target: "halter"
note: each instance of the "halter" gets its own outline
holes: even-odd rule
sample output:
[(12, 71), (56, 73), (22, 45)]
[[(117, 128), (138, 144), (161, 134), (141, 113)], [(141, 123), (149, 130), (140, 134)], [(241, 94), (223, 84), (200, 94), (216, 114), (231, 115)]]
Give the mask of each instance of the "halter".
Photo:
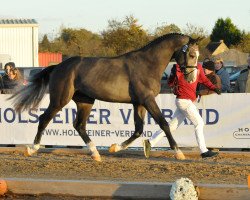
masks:
[[(186, 55), (184, 55), (184, 64), (180, 66), (180, 68), (183, 74), (184, 72), (184, 75), (188, 75), (194, 71), (195, 71), (196, 68), (197, 70), (197, 66), (189, 66), (185, 65), (187, 64), (186, 57)], [(180, 52), (184, 53), (185, 54), (186, 54), (189, 47), (189, 43), (187, 44), (182, 47)], [(193, 71), (187, 73), (186, 70), (188, 68), (194, 68), (194, 70), (191, 70)]]
[[(197, 68), (197, 66), (187, 66), (183, 69), (180, 69), (184, 71), (182, 71), (184, 75), (188, 75), (195, 71)], [(195, 68), (193, 70), (187, 73), (186, 70), (188, 68)]]

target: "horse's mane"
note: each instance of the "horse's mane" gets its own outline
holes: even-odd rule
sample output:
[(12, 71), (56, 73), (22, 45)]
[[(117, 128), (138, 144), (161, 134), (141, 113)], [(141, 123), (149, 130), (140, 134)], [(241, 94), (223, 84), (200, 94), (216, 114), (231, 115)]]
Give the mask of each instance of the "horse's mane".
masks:
[(131, 51), (124, 54), (129, 54), (134, 52), (147, 50), (149, 48), (154, 45), (159, 43), (164, 40), (168, 39), (172, 39), (172, 38), (177, 36), (181, 36), (185, 37), (185, 36), (190, 38), (191, 37), (181, 33), (169, 33), (167, 34), (166, 34), (154, 39), (144, 46), (136, 50)]
[(185, 36), (190, 37), (181, 33), (169, 33), (164, 35), (163, 35), (153, 40), (143, 47), (139, 49), (142, 49), (140, 50), (145, 49), (151, 46), (161, 42), (162, 41), (168, 39), (172, 39), (173, 37), (180, 36)]
[(112, 58), (116, 58), (121, 56), (128, 55), (135, 52), (142, 51), (146, 50), (152, 46), (159, 43), (164, 40), (168, 39), (172, 39), (174, 37), (178, 36), (189, 37), (191, 40), (191, 37), (187, 35), (180, 33), (170, 33), (166, 34), (154, 39), (148, 43), (144, 46), (138, 49), (133, 50), (117, 56), (112, 57)]

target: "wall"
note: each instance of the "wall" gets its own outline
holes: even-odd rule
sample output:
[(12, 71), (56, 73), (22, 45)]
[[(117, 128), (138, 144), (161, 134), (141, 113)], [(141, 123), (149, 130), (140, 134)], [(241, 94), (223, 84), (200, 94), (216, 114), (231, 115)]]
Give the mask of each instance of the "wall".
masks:
[[(6, 25), (0, 24), (0, 54), (6, 54), (10, 55), (11, 59), (11, 61), (15, 62), (16, 66), (19, 67), (27, 67), (38, 66), (38, 26), (36, 25), (25, 25), (19, 24), (15, 25), (15, 24)], [(1, 64), (4, 66), (5, 63)]]
[(39, 52), (39, 66), (42, 67), (51, 66), (49, 65), (57, 64), (61, 62), (62, 62), (62, 55), (61, 53), (57, 53), (43, 52), (44, 53)]
[[(196, 103), (198, 109), (204, 121), (204, 134), (207, 146), (214, 148), (250, 148), (250, 123), (249, 119), (250, 107), (249, 101), (250, 93), (234, 94), (229, 94), (220, 95), (214, 94), (201, 97), (200, 103)], [(133, 107), (131, 104), (109, 103), (96, 100), (87, 122), (87, 133), (97, 146), (109, 146), (114, 143), (119, 144), (127, 139), (134, 132)], [(49, 104), (49, 95), (46, 95), (39, 107), (19, 114), (14, 112), (11, 100), (7, 101), (8, 95), (0, 95), (0, 124), (1, 128), (0, 135), (0, 144), (32, 144), (36, 134), (39, 119), (38, 116), (42, 114)], [(76, 115), (76, 104), (72, 101), (56, 114), (44, 132), (41, 143), (47, 145), (69, 145), (84, 146), (84, 143), (72, 125)], [(172, 133), (180, 147), (196, 147), (197, 143), (195, 137), (194, 126), (189, 120), (185, 120), (176, 131)], [(166, 120), (170, 121), (176, 108), (175, 103), (175, 96), (171, 94), (162, 94), (157, 96), (156, 100)], [(130, 147), (142, 147), (142, 140), (151, 137), (153, 133), (159, 129), (159, 127), (147, 112), (145, 119), (144, 133)], [(170, 147), (165, 136), (157, 145), (159, 147)]]

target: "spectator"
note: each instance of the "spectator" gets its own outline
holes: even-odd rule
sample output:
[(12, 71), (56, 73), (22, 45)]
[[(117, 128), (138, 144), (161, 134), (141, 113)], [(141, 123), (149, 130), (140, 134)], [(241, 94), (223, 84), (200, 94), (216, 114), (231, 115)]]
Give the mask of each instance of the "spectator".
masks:
[(8, 76), (5, 78), (3, 78), (3, 88), (2, 93), (7, 94), (11, 93), (17, 89), (17, 87), (21, 86), (22, 84), (22, 78), (20, 73), (18, 69), (16, 68), (11, 68), (8, 73)]
[[(213, 61), (209, 60), (203, 62), (203, 66), (202, 66), (204, 70), (206, 76), (217, 88), (221, 89), (221, 81), (219, 76), (215, 74), (215, 65)], [(216, 93), (212, 90), (211, 90), (202, 84), (199, 84), (198, 91), (196, 92), (200, 95), (208, 95), (214, 93)]]
[(4, 89), (4, 85), (3, 82), (8, 80), (8, 76), (10, 69), (15, 68), (15, 63), (13, 62), (9, 62), (7, 63), (6, 63), (4, 67), (5, 73), (4, 75), (0, 77), (0, 87), (1, 93), (3, 93), (2, 90)]
[(215, 62), (215, 70), (216, 74), (220, 77), (222, 86), (221, 89), (222, 93), (226, 93), (231, 91), (230, 88), (230, 83), (229, 74), (224, 67), (224, 64), (222, 59), (216, 59)]
[(248, 64), (248, 67), (240, 72), (240, 74), (236, 81), (235, 89), (235, 93), (250, 93), (250, 72), (249, 74), (250, 68), (250, 55), (249, 55), (247, 60)]
[(3, 76), (3, 77), (8, 75), (10, 70), (11, 69), (15, 68), (15, 63), (13, 62), (10, 62), (6, 63), (4, 67), (5, 73)]

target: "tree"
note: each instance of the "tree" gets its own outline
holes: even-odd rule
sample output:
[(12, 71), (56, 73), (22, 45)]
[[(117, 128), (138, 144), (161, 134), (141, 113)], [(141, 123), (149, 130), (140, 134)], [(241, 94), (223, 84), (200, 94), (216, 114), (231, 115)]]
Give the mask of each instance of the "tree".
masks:
[(198, 26), (188, 23), (186, 24), (186, 28), (184, 28), (182, 32), (187, 35), (191, 36), (193, 38), (197, 38), (199, 37), (204, 38), (208, 36), (207, 32), (206, 31), (203, 27)]
[(170, 33), (181, 33), (181, 30), (177, 25), (173, 24), (169, 24), (171, 25), (163, 25), (159, 27), (156, 28), (155, 33), (154, 32), (155, 37), (157, 37)]
[(138, 48), (142, 47), (147, 41), (148, 43), (148, 36), (146, 31), (142, 29), (142, 25), (138, 25), (138, 20), (136, 19), (132, 16), (128, 16), (121, 22), (120, 22), (116, 20), (109, 20), (108, 22), (109, 24), (107, 29), (102, 32), (104, 46), (110, 49), (110, 53), (113, 55), (119, 55)]
[(214, 27), (210, 36), (211, 41), (215, 42), (219, 42), (220, 40), (224, 40), (225, 44), (229, 47), (232, 45), (236, 45), (240, 43), (243, 38), (243, 34), (242, 33), (232, 22), (230, 18), (226, 18), (225, 20), (221, 18), (219, 18), (216, 22)]
[(99, 34), (95, 34), (85, 29), (81, 29), (63, 28), (61, 31), (59, 38), (58, 37), (55, 41), (55, 45), (57, 43), (62, 44), (63, 42), (62, 48), (62, 52), (64, 55), (73, 56), (77, 55), (82, 56), (92, 56), (101, 55), (100, 51), (102, 44), (101, 38)]
[(43, 37), (42, 41), (39, 43), (39, 52), (49, 52), (51, 47), (51, 44), (49, 40), (48, 41), (48, 37), (46, 33)]
[(243, 37), (240, 43), (238, 43), (240, 44), (236, 46), (236, 48), (246, 53), (250, 53), (250, 32), (246, 33), (243, 32)]

